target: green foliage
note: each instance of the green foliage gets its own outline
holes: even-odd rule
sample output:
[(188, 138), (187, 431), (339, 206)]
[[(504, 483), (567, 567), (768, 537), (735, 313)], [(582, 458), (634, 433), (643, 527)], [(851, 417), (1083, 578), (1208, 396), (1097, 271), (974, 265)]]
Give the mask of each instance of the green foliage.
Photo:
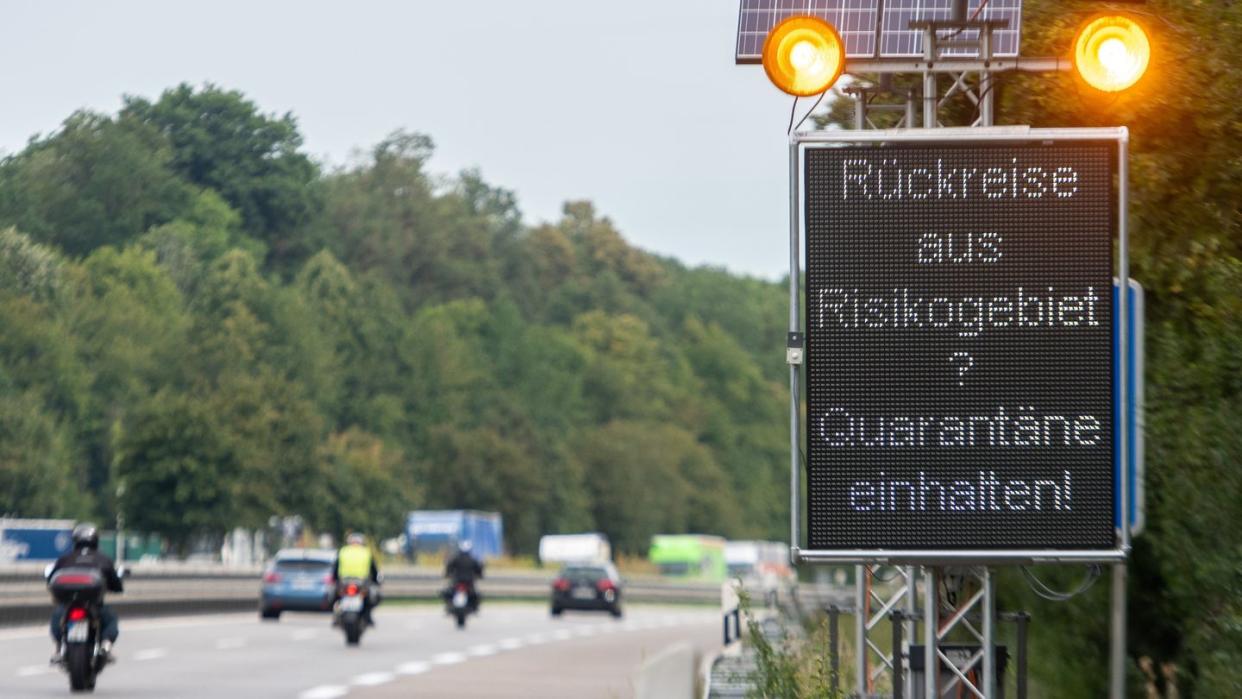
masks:
[(164, 135), (171, 146), (173, 170), (193, 184), (215, 191), (240, 213), (246, 232), (269, 246), (273, 258), (283, 263), (311, 254), (301, 233), (319, 209), (318, 168), (306, 154), (298, 151), (303, 141), (291, 113), (280, 117), (263, 114), (239, 92), (225, 90), (209, 84), (198, 90), (185, 83), (164, 92), (155, 103), (139, 97), (127, 97), (121, 119), (146, 125)]
[(193, 189), (170, 168), (172, 153), (163, 137), (152, 128), (126, 119), (116, 119), (88, 112), (78, 112), (67, 118), (58, 131), (47, 137), (33, 139), (23, 152), (0, 161), (0, 225), (13, 226), (40, 242), (53, 243), (70, 255), (80, 256), (102, 245), (121, 245), (152, 226), (175, 219), (193, 200)]
[[(1131, 273), (1147, 289), (1146, 441), (1148, 529), (1136, 542), (1130, 573), (1130, 654), (1179, 667), (1182, 692), (1205, 697), (1242, 696), (1242, 566), (1242, 543), (1228, 535), (1242, 519), (1242, 477), (1236, 467), (1242, 452), (1237, 426), (1242, 417), (1242, 242), (1242, 163), (1235, 152), (1242, 132), (1242, 107), (1234, 97), (1242, 88), (1236, 67), (1242, 59), (1242, 7), (1236, 3), (1152, 1), (1138, 9), (1158, 52), (1145, 79), (1129, 91), (1106, 97), (1077, 86), (1072, 76), (1015, 78), (1002, 94), (1001, 116), (1008, 122), (1047, 126), (1128, 125), (1131, 133)], [(1094, 620), (1106, 595), (1099, 591), (1066, 605), (1037, 605), (1032, 630), (1037, 633), (1032, 652), (1064, 659), (1066, 664), (1042, 663), (1033, 666), (1049, 697), (1091, 697), (1105, 694), (1106, 676), (1091, 669), (1105, 666), (1107, 628)], [(1067, 43), (1086, 12), (1066, 13), (1063, 4), (1045, 0), (1026, 4), (1024, 52), (1044, 55)]]
[(785, 312), (780, 286), (712, 270), (691, 270), (633, 248), (588, 202), (569, 203), (560, 222), (525, 227), (512, 193), (489, 184), (474, 170), (446, 179), (426, 172), (432, 141), (419, 134), (396, 131), (354, 167), (324, 174), (302, 153), (294, 118), (265, 115), (236, 91), (181, 85), (152, 101), (130, 97), (118, 117), (82, 113), (0, 165), (0, 225), (17, 226), (0, 232), (0, 452), (0, 509), (28, 516), (125, 516), (131, 526), (160, 532), (184, 551), (235, 526), (264, 527), (271, 516), (301, 515), (314, 530), (338, 534), (357, 528), (379, 538), (398, 534), (406, 511), (420, 507), (497, 509), (505, 517), (507, 544), (516, 553), (533, 552), (543, 533), (598, 530), (610, 533), (619, 551), (643, 553), (653, 533), (690, 531), (772, 537), (783, 534), (783, 365), (778, 352)]

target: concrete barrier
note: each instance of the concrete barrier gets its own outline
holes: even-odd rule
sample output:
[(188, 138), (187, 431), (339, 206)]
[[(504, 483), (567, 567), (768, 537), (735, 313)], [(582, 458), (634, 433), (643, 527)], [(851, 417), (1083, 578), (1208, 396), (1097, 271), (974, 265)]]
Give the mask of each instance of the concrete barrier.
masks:
[(694, 646), (688, 642), (679, 642), (668, 647), (643, 662), (634, 672), (633, 681), (635, 692), (635, 699), (694, 699), (695, 694), (696, 662)]
[[(261, 568), (233, 568), (157, 563), (131, 566), (124, 595), (109, 596), (109, 603), (128, 616), (180, 613), (208, 613), (257, 609)], [(9, 566), (0, 569), (0, 625), (22, 624), (46, 618), (52, 607), (42, 576), (43, 565)], [(716, 584), (665, 580), (657, 578), (628, 579), (622, 590), (627, 602), (718, 604), (720, 588)], [(485, 598), (543, 600), (548, 598), (555, 573), (549, 570), (504, 570), (485, 575), (479, 584), (479, 591)], [(405, 566), (384, 568), (384, 594), (387, 599), (435, 600), (446, 583), (439, 568)]]

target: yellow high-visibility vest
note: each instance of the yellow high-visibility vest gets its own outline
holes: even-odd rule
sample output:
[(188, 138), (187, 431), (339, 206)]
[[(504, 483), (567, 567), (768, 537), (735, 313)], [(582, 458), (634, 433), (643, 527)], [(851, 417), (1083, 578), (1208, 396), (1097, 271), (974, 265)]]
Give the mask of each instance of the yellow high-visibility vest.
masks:
[(364, 545), (353, 544), (344, 546), (339, 550), (337, 574), (339, 579), (353, 578), (368, 579), (370, 575), (372, 560), (372, 554), (369, 548)]

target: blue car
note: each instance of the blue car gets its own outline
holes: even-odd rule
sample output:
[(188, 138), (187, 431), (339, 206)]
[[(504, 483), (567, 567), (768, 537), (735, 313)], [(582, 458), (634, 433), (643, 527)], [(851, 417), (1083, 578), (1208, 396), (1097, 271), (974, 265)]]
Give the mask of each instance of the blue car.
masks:
[(278, 619), (282, 611), (310, 611), (331, 612), (335, 591), (332, 576), (332, 567), (336, 559), (336, 551), (319, 549), (281, 549), (263, 574), (260, 602), (260, 616), (265, 619)]

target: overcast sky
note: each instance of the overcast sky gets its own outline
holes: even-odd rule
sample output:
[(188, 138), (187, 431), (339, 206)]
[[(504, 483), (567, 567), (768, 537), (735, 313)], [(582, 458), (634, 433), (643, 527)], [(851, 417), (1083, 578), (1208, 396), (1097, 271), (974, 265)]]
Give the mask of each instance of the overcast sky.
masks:
[(775, 278), (787, 270), (787, 170), (785, 130), (791, 101), (768, 83), (760, 67), (733, 65), (737, 0), (444, 0), (439, 2), (354, 1), (7, 2), (0, 11), (6, 37), (2, 45), (0, 149), (12, 154), (34, 133), (51, 131), (76, 108), (116, 112), (122, 93), (153, 97), (178, 82), (211, 82), (244, 92), (265, 111), (296, 114), (309, 151), (327, 163), (340, 164), (398, 127), (427, 133), (438, 146), (432, 169), (447, 174), (477, 166), (489, 182), (516, 191), (528, 222), (556, 219), (565, 200), (588, 198), (636, 245), (691, 263), (723, 266), (733, 271)]

